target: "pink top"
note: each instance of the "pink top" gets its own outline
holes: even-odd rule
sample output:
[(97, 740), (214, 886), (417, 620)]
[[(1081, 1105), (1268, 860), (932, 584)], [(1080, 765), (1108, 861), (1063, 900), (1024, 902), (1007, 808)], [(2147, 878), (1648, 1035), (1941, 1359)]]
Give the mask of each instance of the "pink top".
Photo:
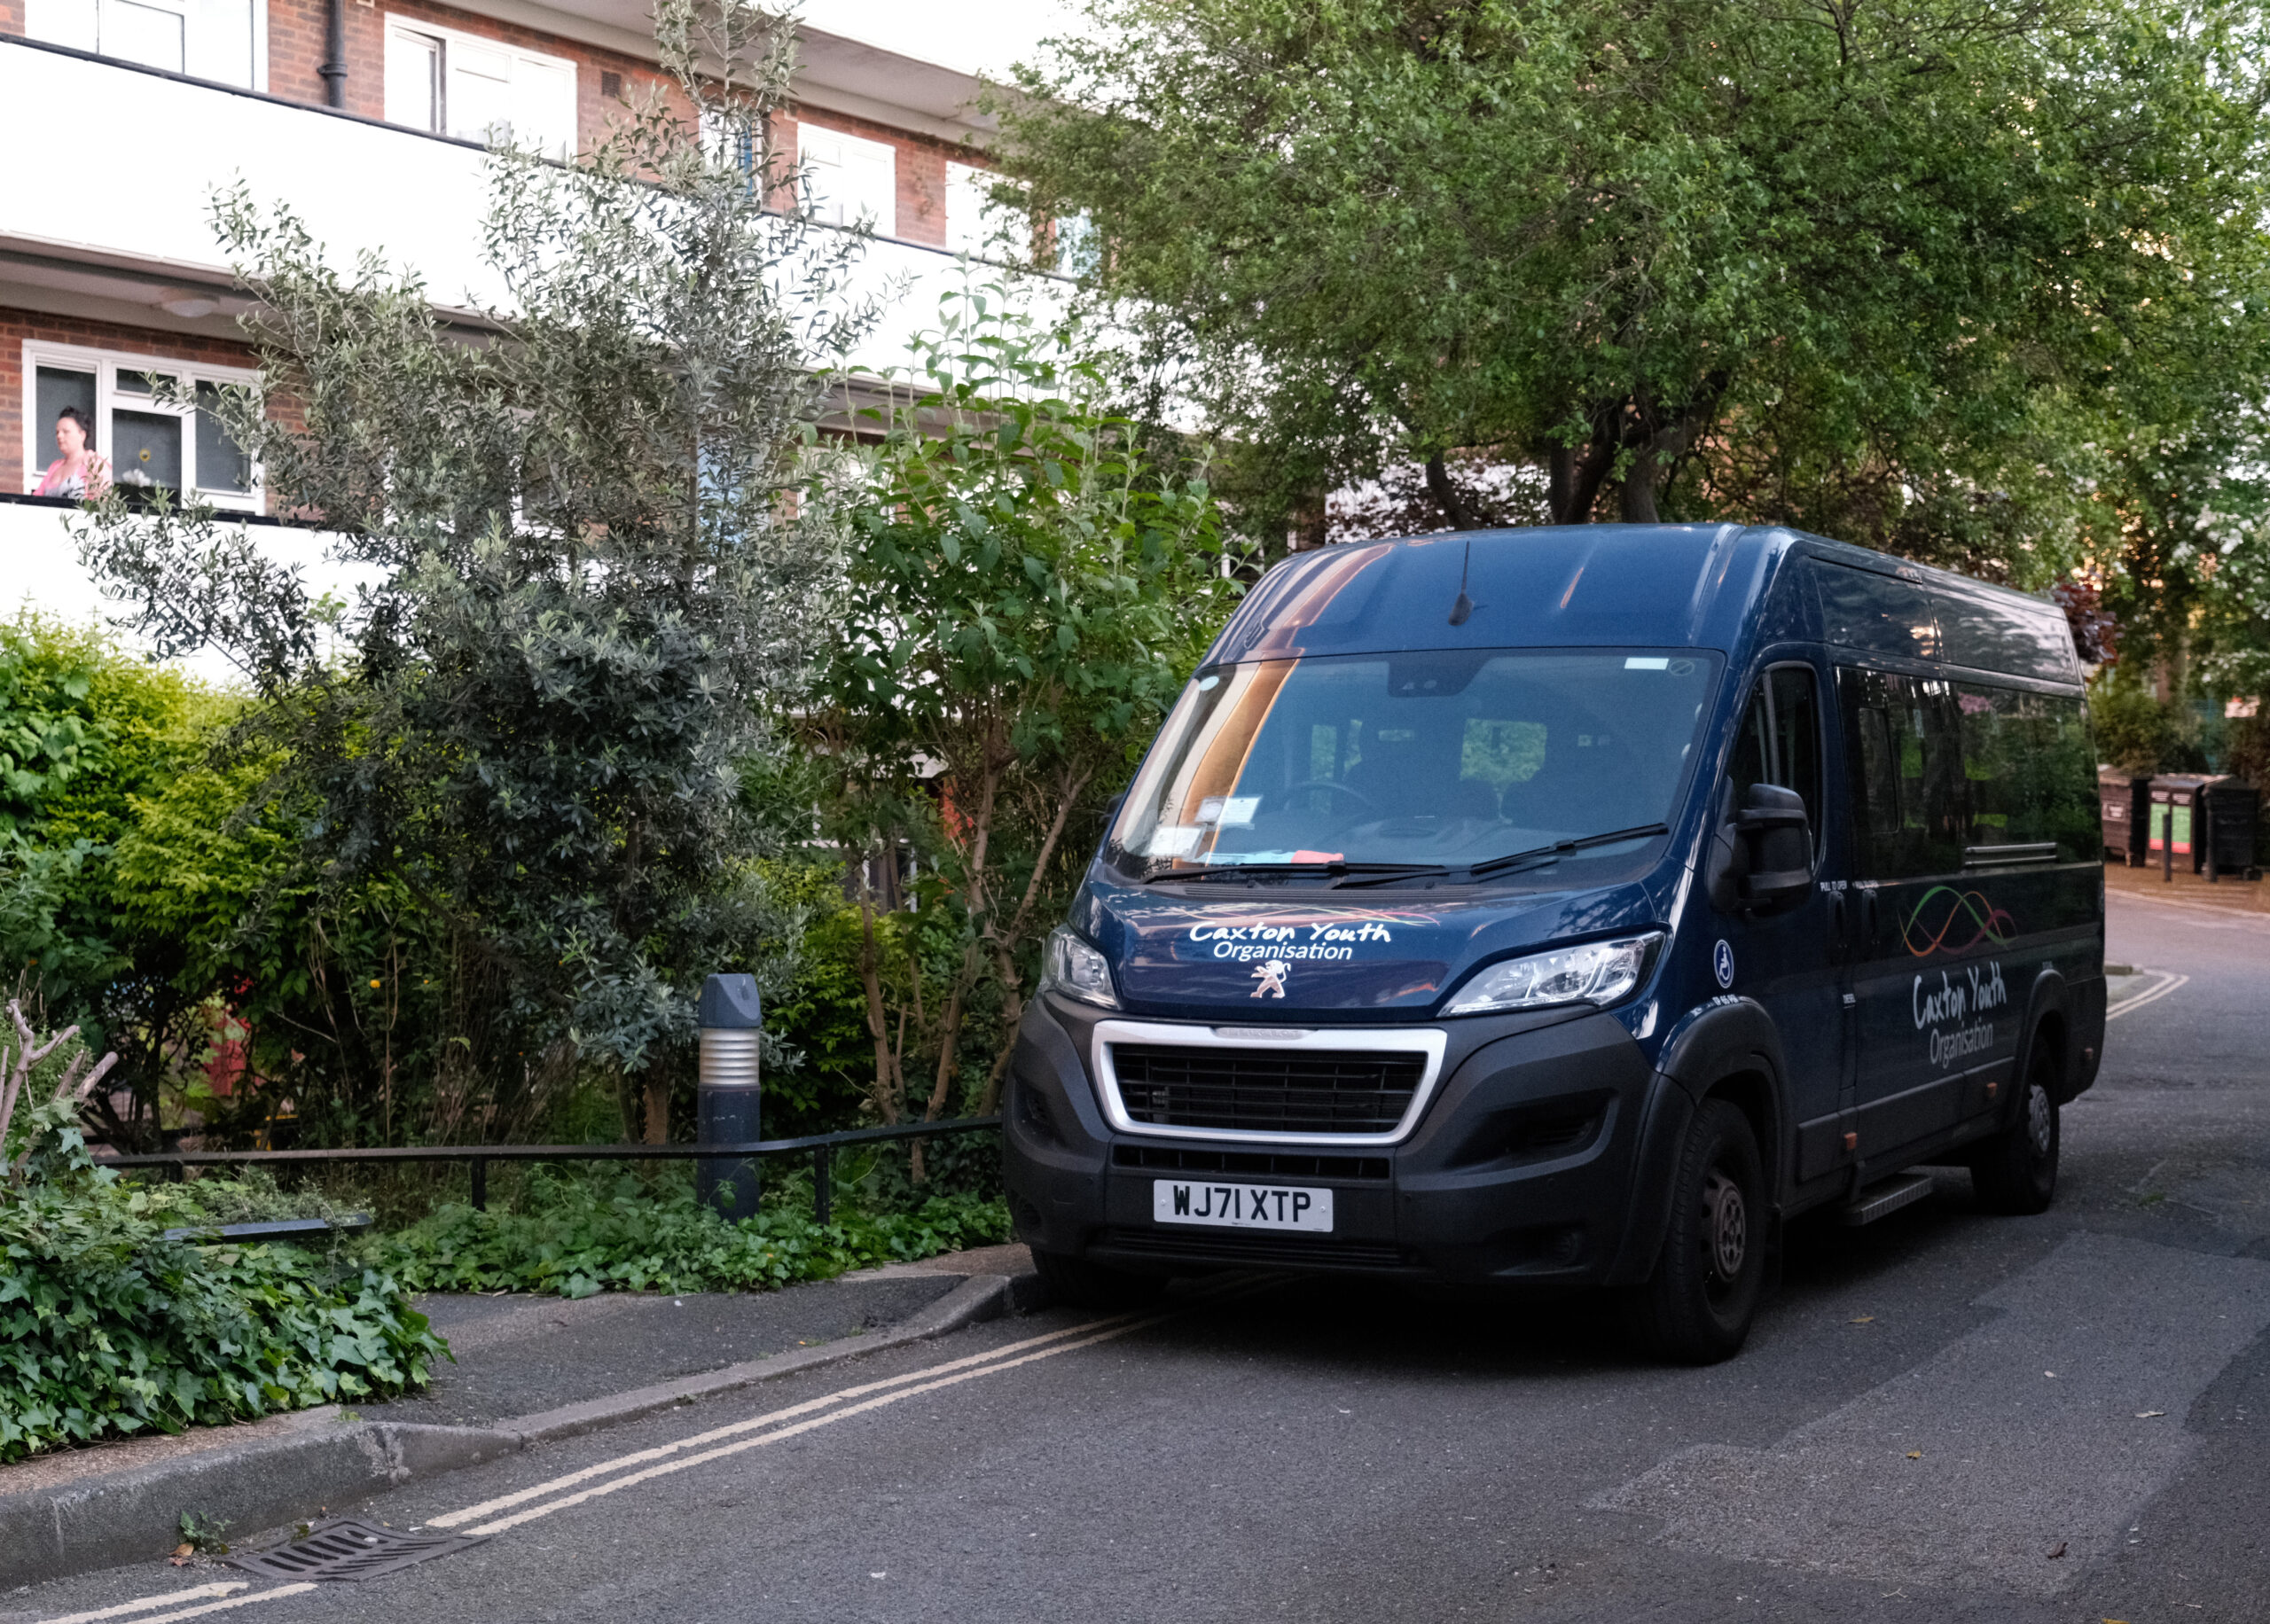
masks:
[(66, 459), (59, 457), (51, 464), (34, 494), (39, 496), (83, 498), (90, 495), (89, 486), (91, 474), (97, 496), (108, 483), (107, 464), (100, 457), (89, 456), (79, 472), (67, 472)]

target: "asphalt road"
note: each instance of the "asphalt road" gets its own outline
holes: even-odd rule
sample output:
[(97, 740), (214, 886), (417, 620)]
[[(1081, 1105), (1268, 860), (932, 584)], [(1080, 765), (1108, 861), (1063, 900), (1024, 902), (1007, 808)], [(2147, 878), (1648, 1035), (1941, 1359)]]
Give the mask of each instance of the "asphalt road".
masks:
[[(119, 1619), (813, 1620), (1313, 1620), (2223, 1621), (2270, 1620), (2270, 920), (2114, 898), (2110, 957), (2163, 973), (2124, 980), (2116, 999), (2169, 988), (2116, 1020), (2100, 1085), (2067, 1113), (2063, 1192), (2044, 1218), (1980, 1215), (1956, 1175), (1930, 1199), (1861, 1231), (1812, 1224), (1792, 1237), (1783, 1284), (1742, 1357), (1709, 1370), (1656, 1369), (1633, 1358), (1600, 1316), (1562, 1308), (1509, 1311), (1327, 1285), (1248, 1284), (1181, 1297), (1155, 1322), (1051, 1311), (405, 1488), (368, 1508), (390, 1524), (489, 1532), (482, 1543), (359, 1585), (251, 1589), (139, 1610)], [(61, 1582), (0, 1599), (0, 1618), (54, 1619), (246, 1576), (151, 1565)]]

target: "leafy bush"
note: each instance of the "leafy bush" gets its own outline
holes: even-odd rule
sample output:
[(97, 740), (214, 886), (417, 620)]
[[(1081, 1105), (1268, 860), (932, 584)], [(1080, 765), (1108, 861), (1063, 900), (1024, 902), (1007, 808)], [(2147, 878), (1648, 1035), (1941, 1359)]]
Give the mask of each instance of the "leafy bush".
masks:
[[(880, 432), (856, 507), (845, 591), (812, 683), (788, 717), (822, 774), (820, 834), (853, 861), (858, 932), (851, 935), (870, 1095), (882, 1121), (995, 1110), (1025, 998), (1037, 977), (1040, 942), (1070, 902), (1105, 814), (1235, 596), (1209, 487), (1157, 457), (1143, 427), (1113, 412), (1108, 370), (1075, 323), (1047, 328), (1013, 309), (1002, 290), (971, 290), (942, 301), (940, 329), (914, 338), (906, 393), (868, 412)], [(906, 849), (920, 861), (913, 897), (878, 894), (871, 882)]]
[(2100, 758), (2126, 774), (2147, 776), (2169, 769), (2178, 747), (2177, 725), (2167, 708), (2142, 686), (2104, 678), (2092, 687), (2089, 700), (2090, 720)]
[[(124, 1064), (116, 1083), (140, 1102), (129, 1116), (153, 1113), (160, 1076), (196, 1056), (196, 1011), (210, 988), (189, 971), (196, 954), (178, 899), (235, 844), (223, 829), (238, 800), (203, 792), (212, 776), (200, 763), (240, 703), (133, 656), (106, 632), (23, 613), (0, 623), (0, 970), (10, 981), (38, 989), (35, 1001), (59, 1023), (78, 1022), (120, 1050)], [(184, 832), (161, 863), (145, 862), (132, 873), (129, 856), (154, 805), (182, 803)], [(215, 914), (225, 938), (237, 912), (224, 906)], [(98, 1112), (110, 1112), (112, 1089), (96, 1100)]]
[(912, 1212), (841, 1214), (826, 1226), (799, 1212), (769, 1209), (735, 1223), (693, 1200), (690, 1183), (674, 1192), (657, 1192), (630, 1175), (610, 1180), (548, 1177), (532, 1185), (528, 1211), (485, 1212), (454, 1204), (377, 1244), (389, 1273), (414, 1289), (432, 1291), (528, 1291), (578, 1299), (606, 1290), (684, 1292), (766, 1289), (1010, 1238), (1006, 1206), (962, 1195), (934, 1196)]
[(788, 1136), (872, 1125), (875, 1054), (859, 965), (861, 934), (859, 912), (844, 899), (842, 863), (770, 861), (759, 865), (764, 884), (781, 908), (794, 910), (803, 920), (794, 980), (764, 1006), (767, 1035), (779, 1041), (779, 1054), (767, 1052), (763, 1124), (768, 1136)]
[(425, 1386), (433, 1359), (448, 1352), (396, 1280), (344, 1250), (328, 1256), (289, 1245), (196, 1245), (160, 1239), (163, 1229), (193, 1216), (167, 1191), (138, 1191), (88, 1178), (71, 1186), (37, 1184), (0, 1212), (0, 1463), (44, 1448), (137, 1433), (247, 1420), (278, 1411), (344, 1400), (386, 1398)]
[(337, 1220), (348, 1216), (353, 1208), (333, 1198), (322, 1190), (308, 1186), (283, 1189), (266, 1167), (254, 1166), (225, 1178), (207, 1177), (158, 1188), (151, 1192), (153, 1200), (165, 1204), (171, 1224), (184, 1225), (203, 1222), (227, 1224), (309, 1219)]

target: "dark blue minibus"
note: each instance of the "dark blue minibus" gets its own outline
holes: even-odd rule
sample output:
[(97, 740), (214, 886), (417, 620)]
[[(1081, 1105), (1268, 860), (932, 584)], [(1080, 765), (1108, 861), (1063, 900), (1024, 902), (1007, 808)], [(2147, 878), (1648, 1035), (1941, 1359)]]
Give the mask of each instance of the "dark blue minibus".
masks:
[(2055, 1192), (2061, 1107), (2094, 1082), (2104, 1032), (2103, 889), (2082, 675), (2065, 618), (2047, 601), (1785, 528), (1589, 525), (1430, 536), (1312, 550), (1270, 571), (1220, 635), (1154, 743), (1093, 861), (1021, 1027), (1006, 1110), (1006, 1178), (1017, 1230), (1060, 1296), (1100, 1306), (1142, 1300), (1173, 1276), (1232, 1268), (1361, 1274), (1423, 1283), (1616, 1289), (1640, 1335), (1664, 1357), (1706, 1362), (1737, 1351), (1755, 1314), (1777, 1224), (1815, 1207), (1864, 1223), (1928, 1192), (1919, 1164), (1963, 1165), (1987, 1209), (2039, 1213)]

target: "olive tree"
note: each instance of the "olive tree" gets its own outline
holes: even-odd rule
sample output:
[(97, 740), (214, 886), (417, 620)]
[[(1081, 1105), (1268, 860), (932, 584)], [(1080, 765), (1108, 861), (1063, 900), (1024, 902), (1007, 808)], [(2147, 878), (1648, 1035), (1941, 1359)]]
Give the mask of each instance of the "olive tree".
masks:
[(491, 308), (442, 313), (418, 277), (369, 258), (335, 267), (297, 219), (238, 191), (216, 199), (216, 226), (257, 306), (246, 321), (261, 380), (223, 402), (229, 427), (261, 469), (274, 509), (317, 527), (366, 582), (350, 604), (313, 600), (301, 580), (212, 511), (112, 498), (88, 546), (132, 626), (166, 654), (216, 644), (242, 667), (257, 697), (240, 742), (282, 756), (259, 799), (292, 817), (321, 882), (340, 894), (376, 883), (419, 916), (412, 977), (427, 988), (438, 1089), (429, 1131), (477, 1133), (525, 1121), (563, 1081), (594, 1071), (618, 1078), (628, 1120), (643, 1076), (649, 1136), (661, 1132), (667, 1077), (682, 1066), (702, 973), (776, 954), (789, 923), (772, 916), (755, 874), (767, 839), (740, 793), (742, 763), (777, 746), (762, 719), (795, 691), (839, 572), (842, 523), (813, 474), (820, 400), (815, 371), (841, 355), (867, 318), (844, 291), (857, 238), (821, 230), (794, 207), (793, 168), (771, 135), (788, 90), (793, 37), (776, 18), (732, 0), (662, 0), (655, 37), (675, 84), (622, 114), (598, 148), (565, 166), (507, 148), (495, 152), (484, 251), (504, 292)]

